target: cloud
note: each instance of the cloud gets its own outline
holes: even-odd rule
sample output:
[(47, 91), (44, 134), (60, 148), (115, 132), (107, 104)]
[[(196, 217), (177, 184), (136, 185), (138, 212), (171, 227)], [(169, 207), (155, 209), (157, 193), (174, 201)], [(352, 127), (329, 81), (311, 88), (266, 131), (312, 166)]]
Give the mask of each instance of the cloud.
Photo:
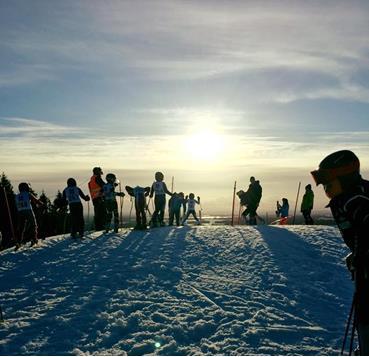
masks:
[[(62, 78), (72, 71), (91, 74), (103, 80), (112, 82), (143, 81), (186, 81), (205, 80), (236, 75), (243, 73), (251, 77), (250, 85), (258, 85), (258, 79), (251, 74), (279, 70), (283, 72), (293, 71), (295, 75), (310, 73), (334, 79), (331, 84), (304, 88), (304, 82), (294, 91), (287, 85), (281, 88), (272, 87), (265, 101), (288, 102), (303, 98), (307, 99), (324, 97), (368, 102), (368, 91), (357, 83), (352, 75), (357, 68), (368, 69), (368, 44), (363, 39), (369, 36), (368, 14), (369, 7), (362, 2), (351, 2), (337, 1), (333, 8), (330, 3), (281, 1), (277, 4), (271, 1), (251, 2), (199, 1), (121, 2), (106, 2), (93, 1), (80, 5), (69, 3), (48, 9), (47, 31), (36, 24), (27, 32), (19, 25), (7, 30), (0, 43), (5, 48), (24, 58), (28, 66), (19, 67), (15, 73), (14, 80), (4, 72), (0, 76), (0, 86), (23, 84), (22, 78), (27, 78), (26, 82)], [(46, 66), (44, 71), (40, 69), (32, 76), (34, 66)], [(72, 12), (68, 18), (61, 16), (69, 8)]]

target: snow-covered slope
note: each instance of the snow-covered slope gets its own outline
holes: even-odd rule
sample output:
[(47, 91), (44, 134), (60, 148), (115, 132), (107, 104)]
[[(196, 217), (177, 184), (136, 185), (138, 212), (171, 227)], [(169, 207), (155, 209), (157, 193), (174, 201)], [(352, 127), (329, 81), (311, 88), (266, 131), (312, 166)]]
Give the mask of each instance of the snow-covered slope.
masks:
[(337, 230), (327, 226), (256, 227), (200, 226), (174, 228), (166, 227), (145, 232), (125, 231), (118, 234), (102, 235), (98, 232), (82, 242), (73, 242), (70, 238), (54, 237), (44, 242), (41, 248), (22, 249), (18, 252), (8, 251), (0, 253), (1, 265), (0, 274), (1, 288), (0, 303), (4, 312), (5, 322), (0, 327), (0, 354), (59, 354), (135, 354), (185, 355), (190, 354), (338, 354), (352, 295), (352, 286), (343, 261), (346, 251)]

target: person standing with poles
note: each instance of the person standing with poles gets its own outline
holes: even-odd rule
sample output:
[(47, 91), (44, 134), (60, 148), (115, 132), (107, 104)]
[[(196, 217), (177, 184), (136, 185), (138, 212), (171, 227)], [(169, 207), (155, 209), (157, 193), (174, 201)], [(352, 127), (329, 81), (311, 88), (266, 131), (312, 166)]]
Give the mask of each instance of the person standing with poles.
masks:
[[(369, 181), (362, 179), (360, 172), (360, 163), (358, 158), (352, 151), (346, 150), (341, 150), (328, 155), (319, 165), (318, 169), (311, 172), (317, 186), (322, 184), (327, 197), (330, 198), (329, 206), (340, 231), (344, 241), (352, 252), (346, 257), (347, 266), (352, 275), (355, 286), (355, 291), (348, 325), (353, 315), (353, 325), (350, 349), (350, 353), (352, 349), (353, 336), (356, 330), (358, 334), (359, 346), (360, 355), (369, 355), (369, 241), (368, 237), (369, 227)], [(346, 337), (349, 327), (347, 327), (344, 342), (342, 348), (344, 350)]]
[(93, 170), (93, 175), (90, 180), (88, 184), (90, 194), (94, 208), (94, 216), (95, 230), (97, 231), (105, 229), (106, 219), (106, 211), (103, 194), (103, 188), (105, 184), (101, 177), (103, 173), (102, 169), (99, 167), (94, 167)]
[(311, 212), (313, 208), (314, 200), (314, 194), (312, 190), (312, 188), (310, 184), (309, 184), (305, 186), (305, 193), (302, 200), (301, 208), (301, 212), (304, 216), (305, 222), (306, 225), (310, 225), (314, 224), (314, 222), (311, 216)]

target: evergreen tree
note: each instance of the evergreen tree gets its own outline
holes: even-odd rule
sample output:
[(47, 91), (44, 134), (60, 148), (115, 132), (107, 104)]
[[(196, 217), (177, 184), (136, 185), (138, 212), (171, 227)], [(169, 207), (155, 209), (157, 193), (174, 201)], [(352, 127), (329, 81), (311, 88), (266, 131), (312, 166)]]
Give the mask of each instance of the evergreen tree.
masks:
[(8, 194), (14, 194), (13, 187), (10, 181), (7, 177), (3, 171), (2, 174), (0, 178), (0, 183), (1, 187), (5, 188), (5, 190), (7, 193)]

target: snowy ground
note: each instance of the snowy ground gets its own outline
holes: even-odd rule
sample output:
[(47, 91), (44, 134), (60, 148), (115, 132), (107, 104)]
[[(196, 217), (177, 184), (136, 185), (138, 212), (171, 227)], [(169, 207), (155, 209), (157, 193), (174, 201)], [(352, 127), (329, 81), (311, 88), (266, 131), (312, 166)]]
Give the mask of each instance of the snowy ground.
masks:
[(175, 228), (165, 227), (146, 232), (126, 231), (116, 234), (103, 235), (96, 233), (82, 242), (73, 242), (70, 238), (54, 237), (44, 242), (42, 247), (0, 253), (0, 303), (4, 312), (5, 322), (0, 325), (0, 355), (27, 354), (47, 355), (92, 354), (138, 355), (147, 354), (173, 355), (206, 354), (244, 355), (249, 354), (294, 354), (315, 355), (338, 354), (352, 295), (352, 286), (343, 262), (346, 251), (336, 228), (324, 226), (256, 227), (200, 226)]

